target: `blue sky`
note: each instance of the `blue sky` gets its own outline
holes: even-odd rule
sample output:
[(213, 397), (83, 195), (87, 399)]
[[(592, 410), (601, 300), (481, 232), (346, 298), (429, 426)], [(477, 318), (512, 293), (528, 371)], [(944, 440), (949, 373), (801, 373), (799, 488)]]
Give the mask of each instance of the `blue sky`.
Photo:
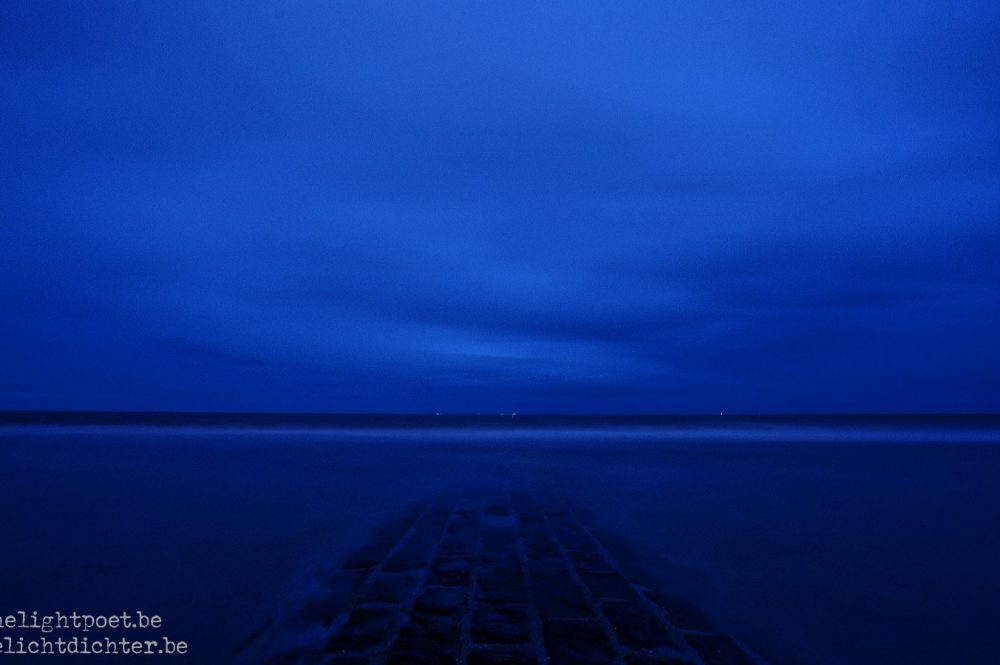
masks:
[(996, 411), (1000, 402), (1000, 86), (1000, 6), (992, 2), (684, 2), (662, 3), (104, 2), (89, 4), (13, 0), (0, 5), (0, 151), (0, 408), (474, 412), (667, 412)]

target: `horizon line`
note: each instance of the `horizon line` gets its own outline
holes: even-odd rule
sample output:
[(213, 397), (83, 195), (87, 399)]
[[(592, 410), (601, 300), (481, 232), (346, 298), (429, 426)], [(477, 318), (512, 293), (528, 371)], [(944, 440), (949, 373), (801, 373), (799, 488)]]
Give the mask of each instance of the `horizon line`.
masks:
[(260, 416), (322, 418), (367, 417), (466, 418), (470, 417), (491, 418), (645, 418), (745, 418), (780, 417), (923, 417), (942, 416), (1000, 417), (1000, 412), (958, 411), (808, 411), (797, 412), (775, 411), (739, 412), (590, 412), (500, 412), (468, 411), (448, 412), (408, 411), (347, 411), (343, 412), (301, 411), (200, 410), (122, 409), (0, 409), (0, 420), (6, 417), (79, 416), (91, 417), (100, 416), (173, 416), (229, 417)]

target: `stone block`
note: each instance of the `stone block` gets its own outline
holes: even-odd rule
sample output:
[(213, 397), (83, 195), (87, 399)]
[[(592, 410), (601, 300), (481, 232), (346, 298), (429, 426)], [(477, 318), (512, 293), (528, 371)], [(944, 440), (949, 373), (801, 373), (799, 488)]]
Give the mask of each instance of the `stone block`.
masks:
[(527, 606), (517, 605), (500, 605), (482, 604), (475, 609), (471, 631), (471, 636), (474, 642), (481, 644), (523, 644), (531, 641), (528, 626), (529, 619)]
[(668, 630), (649, 608), (639, 602), (621, 601), (603, 602), (602, 609), (615, 632), (618, 641), (624, 646), (637, 649), (650, 649), (660, 647), (677, 647)]
[(349, 653), (366, 651), (385, 643), (393, 636), (406, 619), (406, 615), (401, 611), (391, 608), (374, 608), (358, 607), (352, 611), (345, 624), (328, 643), (328, 651), (335, 653)]
[(543, 623), (543, 637), (549, 665), (606, 665), (620, 661), (611, 641), (601, 624), (596, 621), (562, 620), (548, 620)]

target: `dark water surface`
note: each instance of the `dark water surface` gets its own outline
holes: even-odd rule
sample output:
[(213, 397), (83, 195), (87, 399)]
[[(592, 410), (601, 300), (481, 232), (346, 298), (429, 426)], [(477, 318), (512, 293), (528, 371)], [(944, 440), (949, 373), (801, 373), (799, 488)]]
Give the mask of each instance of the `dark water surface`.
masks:
[(554, 419), (517, 425), (470, 421), (435, 427), (434, 422), (366, 419), (348, 423), (202, 422), (191, 428), (176, 422), (0, 427), (0, 574), (0, 615), (19, 610), (101, 612), (142, 610), (164, 616), (164, 634), (189, 641), (191, 655), (172, 662), (226, 663), (234, 645), (306, 576), (312, 561), (345, 558), (381, 522), (396, 516), (407, 502), (453, 489), (485, 487), (562, 490), (630, 566), (662, 588), (696, 601), (721, 628), (745, 640), (777, 665), (797, 663), (974, 663), (1000, 660), (1000, 422), (990, 419), (858, 419), (571, 421)]

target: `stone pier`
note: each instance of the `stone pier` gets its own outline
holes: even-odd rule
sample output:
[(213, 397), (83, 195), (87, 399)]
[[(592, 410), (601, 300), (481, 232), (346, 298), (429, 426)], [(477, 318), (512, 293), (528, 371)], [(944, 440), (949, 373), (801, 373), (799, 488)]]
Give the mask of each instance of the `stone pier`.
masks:
[(437, 498), (414, 508), (404, 517), (384, 527), (361, 552), (320, 576), (305, 597), (290, 604), (285, 612), (254, 633), (241, 647), (242, 661), (269, 664), (328, 664), (605, 665), (764, 665), (764, 661), (734, 640), (711, 630), (697, 612), (635, 582), (565, 503), (548, 497), (501, 494)]

